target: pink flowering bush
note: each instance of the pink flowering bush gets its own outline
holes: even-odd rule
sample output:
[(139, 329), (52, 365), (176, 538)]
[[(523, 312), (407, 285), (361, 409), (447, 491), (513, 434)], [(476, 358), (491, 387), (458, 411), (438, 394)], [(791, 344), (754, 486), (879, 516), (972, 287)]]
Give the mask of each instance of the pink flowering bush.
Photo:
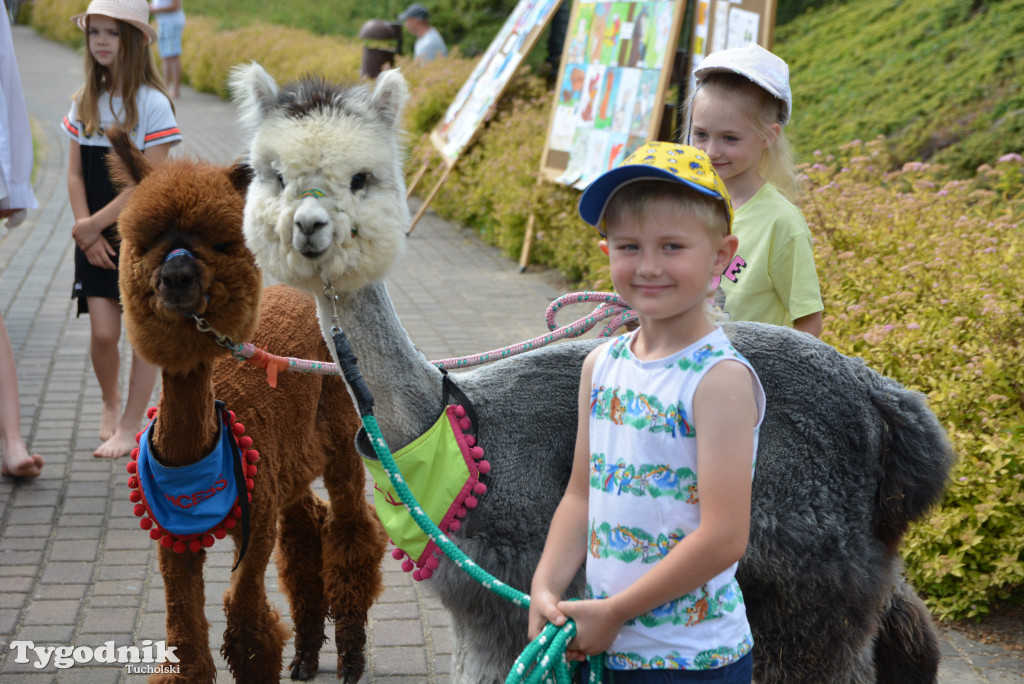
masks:
[(881, 140), (848, 144), (838, 155), (803, 167), (806, 193), (801, 204), (816, 241), (816, 259), (826, 308), (824, 340), (846, 354), (861, 357), (873, 368), (927, 395), (930, 405), (945, 426), (961, 459), (942, 505), (912, 531), (903, 549), (911, 578), (939, 618), (960, 618), (985, 614), (992, 602), (1009, 597), (1024, 588), (1024, 425), (1024, 190), (1022, 156), (1008, 153), (969, 180), (947, 181), (943, 166), (911, 162), (890, 173)]

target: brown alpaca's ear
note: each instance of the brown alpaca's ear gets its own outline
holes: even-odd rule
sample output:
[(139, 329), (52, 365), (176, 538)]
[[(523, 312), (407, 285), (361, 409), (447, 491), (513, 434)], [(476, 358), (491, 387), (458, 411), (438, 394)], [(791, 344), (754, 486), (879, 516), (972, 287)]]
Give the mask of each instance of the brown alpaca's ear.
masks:
[(113, 149), (107, 156), (107, 165), (115, 187), (119, 188), (139, 183), (153, 168), (151, 163), (135, 145), (127, 132), (114, 125), (105, 131)]
[(244, 199), (247, 193), (247, 190), (254, 176), (254, 170), (242, 159), (238, 159), (231, 168), (229, 174), (229, 179), (235, 189)]

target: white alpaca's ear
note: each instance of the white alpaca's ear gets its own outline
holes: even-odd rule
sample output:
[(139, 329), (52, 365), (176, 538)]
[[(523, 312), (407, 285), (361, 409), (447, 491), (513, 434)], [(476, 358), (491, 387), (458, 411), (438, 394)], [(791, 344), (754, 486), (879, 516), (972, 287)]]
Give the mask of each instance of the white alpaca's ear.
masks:
[(393, 128), (400, 120), (401, 112), (409, 96), (406, 82), (399, 69), (385, 70), (378, 76), (373, 96), (373, 104), (381, 116)]
[(239, 106), (243, 125), (250, 128), (257, 127), (276, 106), (278, 93), (277, 83), (263, 67), (255, 62), (245, 65), (239, 65), (231, 68), (228, 85), (233, 101)]

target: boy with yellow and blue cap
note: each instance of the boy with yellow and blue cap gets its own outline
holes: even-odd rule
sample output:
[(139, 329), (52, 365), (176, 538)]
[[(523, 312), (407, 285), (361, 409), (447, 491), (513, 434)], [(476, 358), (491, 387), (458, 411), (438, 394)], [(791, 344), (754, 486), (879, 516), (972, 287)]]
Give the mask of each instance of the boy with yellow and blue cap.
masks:
[[(729, 195), (706, 155), (692, 146), (650, 141), (586, 188), (579, 202), (580, 217), (598, 230), (616, 291), (636, 312), (641, 326), (594, 349), (583, 363), (575, 458), (569, 485), (556, 513), (531, 587), (530, 636), (535, 637), (548, 621), (560, 626), (571, 617), (578, 628), (567, 657), (577, 660), (603, 653), (604, 667), (614, 671), (615, 684), (690, 681), (751, 682), (753, 641), (735, 572), (749, 535), (751, 481), (765, 397), (756, 373), (707, 313), (706, 303), (713, 281), (731, 262), (738, 243), (731, 233), (732, 209)], [(587, 584), (585, 601), (561, 601), (564, 592), (585, 561)]]

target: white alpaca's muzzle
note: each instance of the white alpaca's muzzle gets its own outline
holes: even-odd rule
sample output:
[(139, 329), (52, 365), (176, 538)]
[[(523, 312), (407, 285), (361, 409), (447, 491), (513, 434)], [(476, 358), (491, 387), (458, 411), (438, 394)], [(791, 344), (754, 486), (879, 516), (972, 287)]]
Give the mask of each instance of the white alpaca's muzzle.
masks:
[(331, 245), (334, 235), (334, 230), (330, 215), (323, 207), (320, 199), (313, 196), (306, 196), (301, 201), (293, 216), (293, 226), (292, 245), (294, 249), (308, 259), (316, 259), (323, 255)]

